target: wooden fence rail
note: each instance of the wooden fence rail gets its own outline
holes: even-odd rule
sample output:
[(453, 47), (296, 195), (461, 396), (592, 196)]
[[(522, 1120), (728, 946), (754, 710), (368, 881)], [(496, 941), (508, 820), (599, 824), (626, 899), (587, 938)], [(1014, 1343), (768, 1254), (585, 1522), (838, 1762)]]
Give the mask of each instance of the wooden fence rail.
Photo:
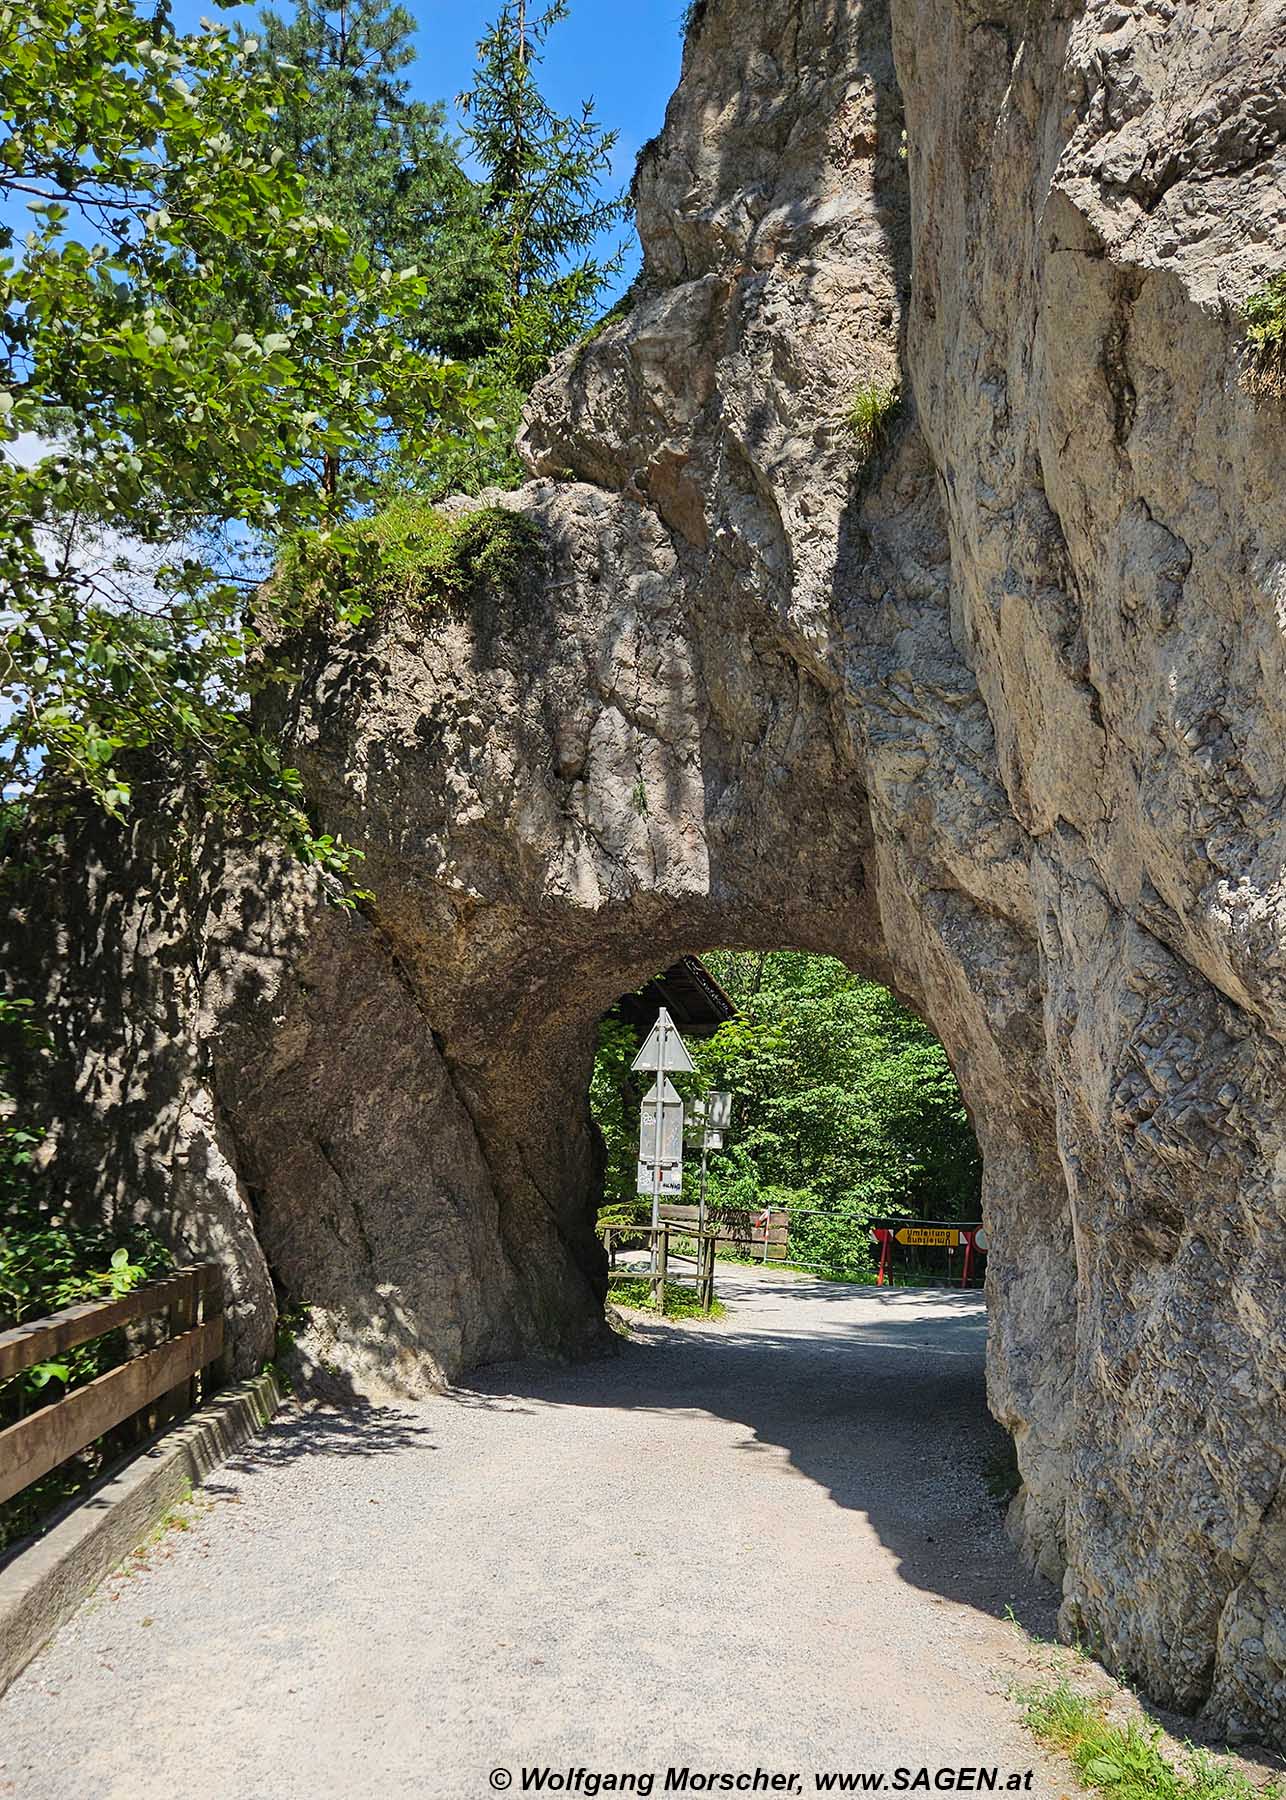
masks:
[(0, 1381), (9, 1378), (55, 1355), (141, 1319), (166, 1313), (170, 1335), (164, 1343), (142, 1352), (0, 1432), (0, 1504), (114, 1428), (159, 1400), (167, 1417), (189, 1405), (198, 1373), (222, 1357), (224, 1332), (221, 1270), (216, 1263), (190, 1266), (143, 1285), (119, 1299), (84, 1303), (0, 1334)]
[[(705, 1216), (707, 1229), (715, 1234), (720, 1247), (730, 1247), (735, 1254), (766, 1261), (785, 1261), (788, 1254), (788, 1211), (784, 1209), (752, 1209), (745, 1215), (730, 1217), (716, 1214), (707, 1208)], [(676, 1227), (690, 1226), (694, 1233), (699, 1215), (697, 1206), (661, 1202), (660, 1218)]]

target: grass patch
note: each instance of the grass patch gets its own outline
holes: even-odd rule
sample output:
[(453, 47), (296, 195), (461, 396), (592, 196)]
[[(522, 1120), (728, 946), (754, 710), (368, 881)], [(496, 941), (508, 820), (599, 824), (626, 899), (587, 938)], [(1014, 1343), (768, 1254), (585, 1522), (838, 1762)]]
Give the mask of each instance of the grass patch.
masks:
[(526, 515), (493, 505), (459, 516), (448, 516), (422, 500), (404, 497), (376, 515), (348, 523), (328, 536), (288, 547), (278, 574), (303, 618), (338, 609), (340, 617), (369, 616), (373, 611), (398, 610), (426, 613), (460, 609), (485, 593), (513, 603), (526, 597), (540, 568), (544, 540), (539, 526)]
[(1243, 382), (1248, 391), (1257, 396), (1286, 398), (1286, 270), (1272, 278), (1248, 297), (1242, 310), (1246, 325), (1246, 355)]
[(1185, 1768), (1171, 1764), (1159, 1749), (1160, 1729), (1147, 1730), (1134, 1722), (1118, 1726), (1105, 1716), (1105, 1702), (1076, 1694), (1065, 1681), (1054, 1687), (1023, 1691), (1019, 1696), (1026, 1726), (1040, 1743), (1067, 1756), (1086, 1785), (1117, 1800), (1284, 1800), (1280, 1783), (1259, 1789), (1228, 1762), (1190, 1745), (1185, 1747)]
[[(721, 1318), (727, 1315), (727, 1309), (716, 1297), (708, 1314), (702, 1309), (696, 1288), (668, 1281), (665, 1285), (666, 1316), (674, 1318)], [(653, 1312), (658, 1311), (653, 1301), (651, 1280), (646, 1276), (612, 1279), (607, 1296), (610, 1302), (639, 1310)]]
[(592, 342), (609, 326), (628, 314), (635, 303), (635, 294), (638, 284), (636, 280), (589, 326), (579, 341), (579, 346), (583, 348)]
[(900, 406), (900, 390), (897, 384), (865, 383), (858, 387), (850, 402), (844, 422), (859, 458), (865, 463), (884, 446)]

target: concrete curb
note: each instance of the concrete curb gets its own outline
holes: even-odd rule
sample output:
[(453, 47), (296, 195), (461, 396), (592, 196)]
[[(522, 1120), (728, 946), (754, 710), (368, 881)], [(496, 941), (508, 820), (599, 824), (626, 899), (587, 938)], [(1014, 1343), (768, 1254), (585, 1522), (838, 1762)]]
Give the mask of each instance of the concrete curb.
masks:
[(282, 1391), (272, 1370), (224, 1391), (178, 1426), (164, 1433), (124, 1466), (72, 1504), (62, 1518), (42, 1536), (0, 1568), (0, 1694), (120, 1560), (138, 1546), (164, 1514), (267, 1424), (281, 1403)]

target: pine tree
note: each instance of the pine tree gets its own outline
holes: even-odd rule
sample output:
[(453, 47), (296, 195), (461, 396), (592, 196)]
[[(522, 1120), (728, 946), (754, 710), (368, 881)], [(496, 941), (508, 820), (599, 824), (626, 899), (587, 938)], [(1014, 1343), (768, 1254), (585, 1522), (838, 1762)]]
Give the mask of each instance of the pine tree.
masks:
[[(573, 117), (561, 117), (546, 101), (535, 78), (549, 32), (567, 14), (568, 0), (555, 0), (532, 22), (525, 0), (508, 0), (480, 41), (475, 85), (458, 100), (482, 179), (472, 181), (446, 128), (445, 108), (413, 99), (404, 72), (414, 60), (413, 18), (391, 0), (296, 0), (292, 19), (264, 11), (257, 54), (269, 65), (287, 63), (301, 70), (304, 84), (276, 121), (284, 157), (302, 172), (311, 205), (347, 233), (351, 245), (376, 271), (414, 266), (427, 278), (426, 298), (410, 338), (413, 347), (469, 362), (490, 428), (437, 436), (431, 457), (409, 457), (395, 438), (380, 449), (384, 488), (440, 493), (511, 484), (523, 474), (513, 449), (523, 401), (553, 355), (580, 336), (600, 311), (602, 290), (619, 265), (616, 258), (597, 259), (594, 246), (625, 216), (625, 197), (601, 195), (617, 135), (600, 127), (590, 101)], [(317, 270), (323, 286), (340, 271)]]
[(445, 106), (412, 99), (403, 72), (414, 60), (414, 21), (407, 9), (386, 0), (298, 0), (293, 20), (266, 9), (261, 16), (258, 52), (266, 61), (291, 63), (302, 71), (305, 85), (277, 119), (279, 139), (287, 158), (301, 171), (310, 203), (346, 232), (353, 251), (365, 255), (375, 269), (416, 266), (429, 278), (429, 296), (418, 324), (417, 348), (430, 348), (464, 360), (483, 353), (494, 325), (498, 280), (480, 210), (486, 194), (461, 168), (458, 144), (447, 134)]
[[(389, 0), (297, 0), (292, 18), (264, 9), (257, 32), (257, 57), (268, 66), (290, 65), (302, 75), (274, 124), (285, 159), (301, 173), (309, 206), (347, 234), (347, 258), (366, 263), (377, 275), (415, 268), (426, 283), (423, 303), (404, 326), (407, 347), (470, 363), (486, 356), (502, 301), (502, 284), (489, 229), (482, 216), (485, 188), (469, 179), (461, 164), (458, 143), (447, 133), (445, 106), (414, 99), (404, 72), (415, 59), (412, 14)], [(408, 452), (404, 436), (395, 432), (367, 458), (366, 476), (375, 476), (386, 491), (434, 485), (433, 467)], [(448, 463), (473, 452), (477, 439), (439, 439), (438, 452)], [(324, 291), (344, 277), (338, 262), (320, 264), (315, 272)], [(339, 482), (339, 459), (331, 457), (324, 478), (332, 487)]]
[(500, 14), (478, 43), (478, 74), (470, 91), (458, 98), (475, 155), (486, 175), (484, 217), (492, 233), (502, 278), (501, 330), (504, 362), (511, 380), (525, 393), (544, 370), (550, 357), (584, 333), (598, 311), (604, 286), (619, 269), (619, 252), (600, 262), (593, 253), (598, 242), (627, 216), (625, 195), (602, 195), (618, 134), (599, 125), (591, 99), (573, 116), (558, 115), (540, 91), (536, 75), (551, 28), (567, 17), (568, 0), (554, 0), (532, 21), (525, 0), (505, 0)]

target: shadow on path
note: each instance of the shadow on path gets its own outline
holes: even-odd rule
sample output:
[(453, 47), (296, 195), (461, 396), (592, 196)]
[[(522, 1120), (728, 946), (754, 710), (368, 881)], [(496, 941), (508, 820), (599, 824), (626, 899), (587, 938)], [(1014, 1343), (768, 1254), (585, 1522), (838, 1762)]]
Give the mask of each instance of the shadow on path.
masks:
[[(247, 1474), (312, 1458), (364, 1458), (394, 1455), (406, 1450), (432, 1451), (437, 1448), (420, 1412), (393, 1406), (355, 1403), (343, 1408), (325, 1404), (303, 1404), (284, 1411), (246, 1448), (221, 1466), (232, 1473)], [(219, 1493), (220, 1486), (217, 1476), (202, 1483), (206, 1492)]]
[(908, 1583), (997, 1617), (1014, 1618), (1037, 1636), (1052, 1637), (1058, 1595), (1023, 1570), (1002, 1528), (1000, 1507), (987, 1490), (987, 1469), (1003, 1463), (1009, 1440), (986, 1410), (983, 1364), (986, 1327), (985, 1303), (977, 1292), (875, 1289), (740, 1270), (720, 1280), (720, 1293), (732, 1310), (726, 1323), (671, 1323), (630, 1317), (634, 1336), (614, 1359), (568, 1367), (527, 1362), (494, 1366), (449, 1395), (458, 1404), (518, 1403), (537, 1406), (643, 1410), (680, 1420), (691, 1413), (712, 1414), (746, 1427), (738, 1450), (747, 1457), (784, 1449), (793, 1470), (824, 1487), (836, 1505), (865, 1513)]

